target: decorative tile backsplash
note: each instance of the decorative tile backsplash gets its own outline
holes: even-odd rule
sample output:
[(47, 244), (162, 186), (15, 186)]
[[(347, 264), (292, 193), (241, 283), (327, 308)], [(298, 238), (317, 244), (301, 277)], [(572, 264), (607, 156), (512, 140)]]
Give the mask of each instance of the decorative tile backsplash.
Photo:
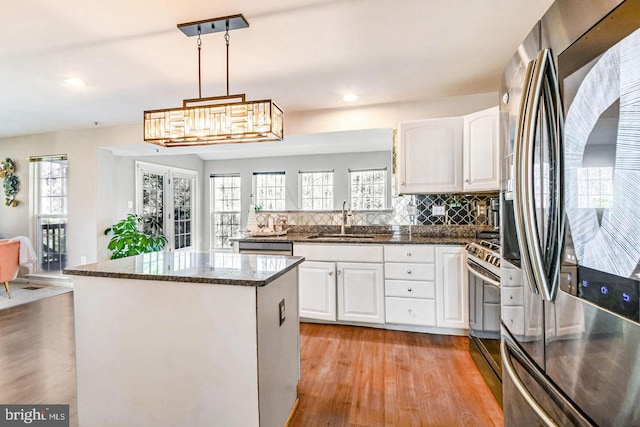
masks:
[[(499, 193), (466, 194), (405, 195), (392, 197), (392, 209), (380, 211), (356, 211), (352, 213), (351, 226), (406, 226), (471, 225), (483, 228), (491, 227), (489, 210), (490, 199), (497, 197)], [(308, 226), (341, 225), (341, 210), (335, 210), (331, 211), (280, 211), (276, 212), (260, 211), (256, 212), (257, 223), (266, 223), (270, 215), (286, 213), (289, 226)], [(433, 215), (433, 206), (443, 206), (445, 215)], [(483, 209), (478, 206), (486, 206), (487, 212), (484, 216), (477, 213)]]

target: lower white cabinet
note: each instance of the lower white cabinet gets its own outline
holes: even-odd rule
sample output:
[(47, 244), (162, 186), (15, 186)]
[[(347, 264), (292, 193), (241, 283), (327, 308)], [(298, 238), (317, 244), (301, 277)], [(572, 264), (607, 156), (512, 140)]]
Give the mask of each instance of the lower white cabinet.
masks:
[(444, 334), (468, 329), (468, 295), (467, 276), (465, 268), (464, 249), (460, 246), (420, 245), (352, 245), (294, 244), (294, 255), (307, 258), (298, 268), (299, 276), (299, 305), (301, 318), (333, 322), (376, 324), (387, 324), (396, 329), (406, 325), (408, 329), (416, 327), (424, 327), (435, 333), (441, 327)]
[(461, 329), (468, 329), (468, 293), (467, 276), (464, 270), (464, 249), (459, 246), (437, 246), (435, 250), (436, 258), (436, 280), (437, 287), (436, 291), (437, 311), (437, 327), (443, 327)]
[(338, 320), (373, 323), (384, 323), (385, 319), (384, 310), (384, 292), (383, 269), (381, 264), (369, 263), (345, 263), (337, 262), (338, 280)]
[(312, 319), (328, 321), (361, 322), (375, 324), (384, 323), (385, 318), (383, 264), (383, 248), (378, 245), (348, 245), (294, 244), (294, 255), (307, 258), (298, 268), (299, 273), (300, 317), (304, 319)]
[(334, 262), (305, 261), (298, 267), (299, 281), (299, 299), (300, 317), (322, 320), (332, 321), (336, 321), (336, 266)]

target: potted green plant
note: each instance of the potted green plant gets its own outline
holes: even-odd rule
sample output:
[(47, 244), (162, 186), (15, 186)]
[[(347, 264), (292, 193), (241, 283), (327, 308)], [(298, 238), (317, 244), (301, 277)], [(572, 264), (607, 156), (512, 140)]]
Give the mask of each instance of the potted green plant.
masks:
[(143, 220), (141, 216), (134, 214), (130, 214), (125, 218), (118, 222), (111, 227), (106, 229), (104, 235), (113, 235), (107, 247), (112, 253), (111, 259), (116, 259), (139, 254), (153, 252), (162, 250), (167, 242), (167, 238), (162, 235), (155, 235), (143, 232), (139, 227)]

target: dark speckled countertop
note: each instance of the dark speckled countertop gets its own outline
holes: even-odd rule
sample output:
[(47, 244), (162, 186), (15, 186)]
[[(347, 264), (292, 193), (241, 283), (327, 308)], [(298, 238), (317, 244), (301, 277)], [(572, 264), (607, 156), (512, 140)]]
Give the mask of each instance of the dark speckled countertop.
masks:
[(316, 237), (320, 233), (289, 233), (282, 236), (256, 237), (247, 236), (234, 239), (235, 240), (245, 242), (282, 242), (305, 243), (325, 243), (368, 244), (422, 244), (445, 245), (465, 245), (470, 242), (477, 240), (473, 237), (462, 237), (458, 236), (444, 237), (435, 237), (420, 235), (398, 234), (364, 234), (372, 237), (371, 238), (345, 237), (336, 238)]
[(245, 255), (217, 252), (155, 252), (130, 257), (79, 266), (65, 269), (63, 274), (78, 276), (88, 276), (114, 278), (214, 284), (250, 286), (257, 287), (267, 285), (304, 261), (303, 257), (263, 255)]

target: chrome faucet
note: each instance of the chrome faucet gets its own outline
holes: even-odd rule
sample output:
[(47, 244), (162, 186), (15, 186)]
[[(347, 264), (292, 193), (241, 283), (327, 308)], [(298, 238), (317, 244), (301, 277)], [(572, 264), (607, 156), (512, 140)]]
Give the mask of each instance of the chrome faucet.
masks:
[(340, 234), (344, 235), (346, 233), (345, 229), (348, 215), (349, 216), (351, 216), (350, 208), (349, 207), (349, 212), (346, 211), (346, 206), (347, 202), (348, 201), (344, 200), (342, 205), (341, 218), (341, 229)]

